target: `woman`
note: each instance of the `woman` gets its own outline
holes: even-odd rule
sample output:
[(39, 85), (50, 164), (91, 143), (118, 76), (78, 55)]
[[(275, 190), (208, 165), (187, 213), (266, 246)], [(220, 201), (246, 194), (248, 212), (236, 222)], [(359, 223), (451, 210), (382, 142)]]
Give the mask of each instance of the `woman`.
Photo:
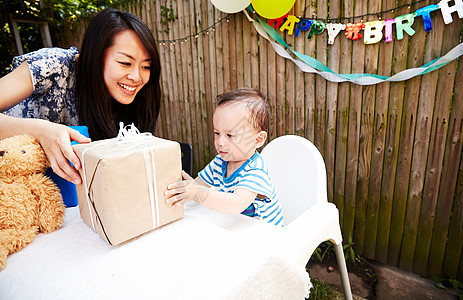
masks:
[[(76, 169), (80, 169), (80, 161), (72, 149), (71, 141), (82, 143), (91, 141), (66, 125), (84, 125), (88, 127), (90, 138), (97, 140), (116, 136), (119, 122), (132, 123), (142, 131), (154, 132), (160, 106), (160, 60), (151, 31), (142, 21), (133, 14), (113, 9), (106, 9), (96, 15), (86, 30), (80, 54), (74, 46), (69, 49), (45, 48), (13, 59), (13, 71), (0, 79), (0, 119), (0, 138), (21, 134), (28, 134), (38, 139), (45, 151), (54, 172), (65, 179), (77, 184), (81, 184), (81, 179)], [(68, 160), (74, 165), (75, 169), (69, 164)]]

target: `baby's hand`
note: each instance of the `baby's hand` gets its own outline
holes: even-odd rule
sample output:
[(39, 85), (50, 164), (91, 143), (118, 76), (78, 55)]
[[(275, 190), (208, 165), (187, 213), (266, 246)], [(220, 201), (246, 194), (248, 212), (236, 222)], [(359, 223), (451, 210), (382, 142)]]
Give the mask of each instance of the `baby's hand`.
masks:
[(187, 172), (182, 171), (182, 176), (184, 180), (173, 183), (168, 185), (167, 189), (165, 192), (165, 196), (167, 196), (166, 203), (170, 204), (174, 207), (178, 207), (185, 204), (193, 198), (196, 192), (195, 182), (193, 178), (186, 173)]

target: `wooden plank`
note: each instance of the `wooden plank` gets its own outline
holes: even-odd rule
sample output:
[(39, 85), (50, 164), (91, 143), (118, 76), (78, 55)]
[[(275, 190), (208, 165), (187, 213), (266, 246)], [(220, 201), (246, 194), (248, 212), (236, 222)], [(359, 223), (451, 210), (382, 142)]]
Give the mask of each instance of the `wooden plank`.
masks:
[[(446, 233), (442, 232), (442, 226), (449, 225), (444, 223), (435, 225), (436, 209), (444, 155), (448, 125), (449, 116), (452, 99), (456, 68), (456, 60), (439, 69), (438, 89), (435, 104), (435, 111), (433, 121), (433, 131), (431, 134), (430, 150), (428, 156), (428, 162), (426, 170), (426, 174), (420, 218), (420, 223), (418, 229), (417, 242), (414, 261), (414, 271), (419, 274), (424, 275), (428, 274), (428, 267), (429, 255), (431, 244), (431, 237), (435, 234), (437, 238), (443, 241), (445, 246)], [(458, 26), (445, 26), (444, 29), (442, 49), (441, 55), (443, 55), (459, 44), (460, 40), (459, 36), (461, 29), (461, 22)], [(449, 207), (447, 212), (451, 213)], [(440, 274), (440, 267), (437, 273)], [(451, 207), (451, 202), (447, 206)], [(438, 221), (442, 222), (441, 217)], [(435, 232), (436, 229), (441, 233)]]
[[(224, 64), (226, 58), (224, 49), (229, 47), (224, 47), (223, 38), (224, 38), (222, 29), (223, 27), (223, 22), (217, 24), (213, 27), (213, 31), (216, 43), (215, 42), (216, 56), (216, 95), (224, 93)], [(223, 16), (221, 12), (214, 8), (214, 14), (215, 16), (214, 23), (223, 18)]]
[(257, 32), (253, 25), (249, 21), (247, 18), (244, 18), (244, 22), (247, 23), (246, 30), (248, 30), (250, 37), (250, 51), (250, 62), (245, 62), (250, 65), (251, 77), (248, 85), (253, 88), (259, 90), (259, 60), (258, 41)]
[[(169, 63), (170, 56), (166, 45), (164, 43), (159, 46), (159, 50), (161, 62), (161, 72), (162, 90), (163, 108), (161, 111), (161, 117), (165, 120), (163, 128), (163, 133), (165, 138), (171, 138), (170, 131), (172, 119), (169, 114), (171, 110), (170, 111), (169, 88), (171, 87), (170, 78), (170, 72)], [(157, 32), (157, 36), (159, 40), (166, 40), (165, 34), (163, 31), (163, 27), (160, 23), (159, 19), (155, 17)], [(158, 15), (158, 12), (160, 12), (160, 7), (158, 2), (152, 7), (154, 16)]]
[(198, 63), (198, 38), (196, 38), (197, 29), (196, 20), (198, 14), (195, 8), (194, 1), (189, 1), (188, 3), (184, 3), (185, 11), (189, 11), (187, 26), (190, 38), (187, 41), (191, 50), (191, 71), (193, 78), (192, 83), (192, 90), (190, 90), (191, 96), (191, 102), (193, 106), (191, 111), (194, 111), (192, 115), (192, 128), (196, 134), (195, 138), (197, 142), (193, 145), (194, 149), (194, 154), (195, 170), (200, 170), (205, 166), (200, 153), (202, 153), (204, 146), (202, 123), (202, 119), (200, 103), (200, 90), (199, 75), (200, 73)]
[[(337, 154), (334, 158), (335, 164), (333, 170), (327, 172), (328, 179), (327, 183), (328, 189), (328, 199), (334, 202), (339, 210), (340, 214), (340, 224), (343, 224), (344, 193), (346, 169), (347, 147), (346, 143), (347, 139), (348, 112), (350, 93), (350, 83), (345, 82), (338, 84), (338, 88), (337, 101), (336, 105), (330, 105), (326, 112), (327, 119), (335, 121), (334, 127), (336, 136), (336, 144), (332, 146), (330, 150), (325, 147), (325, 155), (330, 151)], [(348, 39), (341, 33), (336, 39), (334, 43), (339, 43), (339, 72), (345, 74), (350, 74), (352, 71), (352, 41)], [(353, 2), (347, 2), (341, 5), (341, 1), (338, 5), (342, 6), (342, 12), (339, 14), (345, 17), (350, 17), (354, 15), (354, 11)]]
[[(391, 87), (389, 99), (388, 118), (389, 122), (387, 130), (385, 154), (384, 158), (379, 211), (377, 240), (375, 256), (377, 260), (383, 263), (387, 262), (388, 250), (388, 245), (390, 230), (394, 185), (397, 168), (398, 151), (400, 130), (400, 125), (402, 116), (405, 82), (398, 82), (396, 83), (391, 83)], [(393, 75), (407, 68), (407, 51), (409, 39), (408, 35), (404, 34), (403, 40), (395, 40), (394, 47), (394, 58), (392, 66)], [(406, 14), (410, 11), (405, 7), (396, 11), (398, 16)], [(402, 0), (398, 2), (399, 7), (408, 3), (406, 0)]]
[[(337, 100), (339, 96), (338, 91), (340, 84), (333, 82), (327, 82), (326, 93), (326, 119), (325, 134), (324, 141), (325, 139), (324, 155), (323, 153), (326, 168), (327, 178), (327, 186), (329, 197), (333, 197), (335, 166), (335, 156), (336, 152), (334, 151), (336, 144), (336, 121)], [(343, 56), (341, 56), (341, 38), (345, 38), (342, 36), (336, 39), (332, 45), (329, 45), (328, 63), (328, 67), (336, 73), (340, 73), (340, 63), (341, 59), (347, 59)], [(329, 19), (341, 17), (341, 1), (337, 0), (338, 1), (331, 1), (329, 9)], [(329, 33), (323, 33), (326, 35)]]
[(208, 8), (209, 0), (202, 0), (200, 3), (201, 18), (203, 22), (202, 29), (204, 30), (202, 40), (204, 64), (204, 92), (203, 105), (205, 110), (204, 121), (205, 125), (203, 128), (205, 129), (205, 133), (203, 137), (205, 140), (205, 149), (204, 156), (205, 161), (210, 161), (215, 156), (216, 152), (214, 148), (213, 137), (212, 117), (215, 104), (213, 104), (212, 84), (212, 80), (216, 81), (212, 77), (212, 68), (215, 68), (209, 63), (213, 58), (210, 51), (210, 36), (207, 30), (209, 23), (208, 23), (210, 12)]
[[(169, 89), (170, 96), (169, 97), (170, 103), (169, 112), (168, 112), (172, 120), (171, 122), (172, 128), (171, 126), (172, 138), (174, 140), (181, 140), (181, 130), (179, 122), (178, 124), (179, 104), (179, 89), (181, 82), (179, 82), (178, 74), (177, 61), (177, 54), (178, 52), (176, 48), (177, 45), (173, 42), (169, 42), (167, 46), (169, 50), (170, 56), (169, 62), (169, 66), (171, 70), (171, 83), (172, 85)], [(169, 31), (165, 36), (167, 40), (173, 41), (174, 37), (173, 28), (176, 26), (169, 23), (163, 27)], [(167, 7), (173, 7), (173, 0), (171, 3), (167, 2), (165, 3)]]
[[(211, 1), (208, 1), (204, 4), (207, 11), (207, 22), (205, 26), (207, 29), (206, 36), (208, 40), (209, 54), (210, 78), (210, 82), (209, 82), (211, 94), (210, 93), (211, 109), (211, 119), (208, 121), (212, 120), (212, 114), (215, 107), (216, 99), (218, 92), (217, 93), (218, 77), (218, 64), (216, 56), (218, 51), (216, 40), (216, 34), (215, 27), (213, 28), (211, 27), (215, 22), (217, 18), (215, 12), (220, 13), (215, 8)], [(213, 141), (213, 136), (212, 132), (208, 135), (212, 138), (209, 142)]]
[(183, 102), (186, 99), (187, 81), (183, 79), (186, 78), (186, 73), (184, 61), (185, 54), (183, 50), (183, 44), (175, 41), (181, 36), (183, 36), (180, 32), (180, 28), (182, 25), (182, 21), (179, 17), (179, 12), (177, 2), (173, 1), (171, 5), (174, 15), (176, 15), (178, 19), (170, 24), (170, 35), (172, 40), (174, 40), (172, 49), (173, 49), (175, 56), (175, 70), (177, 85), (176, 89), (174, 86), (175, 104), (175, 109), (177, 113), (176, 120), (178, 131), (178, 137), (177, 141), (182, 142), (187, 141), (187, 124), (189, 124), (189, 114), (187, 114), (187, 105)]
[(231, 68), (230, 63), (231, 59), (230, 46), (231, 46), (230, 39), (229, 30), (230, 32), (230, 21), (228, 16), (224, 22), (223, 20), (220, 26), (222, 31), (222, 36), (223, 36), (222, 40), (223, 58), (224, 62), (223, 63), (223, 76), (224, 80), (223, 84), (223, 88), (222, 92), (226, 91), (231, 90)]
[[(326, 88), (327, 80), (320, 76), (316, 76), (316, 101), (315, 134), (315, 143), (314, 143), (322, 154), (322, 156), (325, 152), (324, 140), (325, 136), (326, 112)], [(323, 34), (315, 35), (311, 38), (316, 40), (316, 59), (327, 66), (327, 39), (326, 32), (321, 33)], [(326, 19), (328, 15), (328, 2), (322, 1), (317, 1), (317, 11), (315, 15), (315, 18)]]
[[(455, 188), (458, 171), (458, 166), (455, 162), (459, 161), (461, 157), (461, 139), (462, 135), (461, 120), (463, 117), (462, 101), (454, 101), (461, 98), (455, 97), (453, 98), (451, 93), (447, 96), (452, 106), (449, 121), (449, 130), (447, 136), (447, 142), (445, 148), (445, 154), (443, 162), (443, 166), (436, 207), (435, 220), (433, 228), (432, 240), (430, 246), (428, 272), (431, 274), (441, 275), (445, 252), (445, 249), (449, 228)], [(453, 47), (458, 44), (462, 23), (462, 19), (456, 19), (451, 26), (446, 26), (446, 31), (444, 41), (448, 36), (449, 44), (443, 44), (443, 54), (450, 50), (449, 47)], [(455, 76), (456, 69), (449, 66), (450, 72), (454, 72), (454, 77), (447, 89), (455, 91), (455, 84), (462, 81), (455, 80)], [(449, 73), (445, 73), (445, 78), (450, 80)], [(450, 63), (456, 65), (456, 60)]]
[[(161, 93), (160, 98), (161, 96), (160, 110), (159, 117), (156, 124), (156, 129), (154, 135), (162, 137), (166, 137), (167, 133), (165, 107), (166, 102), (164, 90), (166, 85), (163, 67), (163, 59), (164, 55), (162, 52), (160, 43), (158, 41), (157, 46), (158, 51), (160, 58), (161, 72), (160, 83)], [(147, 14), (148, 20), (147, 24), (151, 30), (154, 37), (156, 41), (160, 40), (158, 25), (156, 22), (156, 12), (155, 7), (153, 2), (147, 2)]]
[[(304, 90), (305, 92), (304, 83), (304, 73), (297, 67), (295, 67), (295, 109), (294, 115), (295, 121), (295, 134), (300, 136), (304, 136), (305, 117), (304, 100)], [(295, 37), (294, 46), (295, 51), (302, 53), (304, 53), (304, 46), (306, 38), (305, 38), (302, 33), (298, 36), (300, 37)], [(306, 0), (299, 0), (301, 1), (296, 1), (294, 9), (294, 14), (301, 20), (306, 4)]]
[[(316, 95), (315, 84), (317, 75), (309, 73), (304, 73), (305, 111), (305, 129), (304, 136), (308, 139), (315, 144), (315, 137), (316, 99)], [(315, 57), (316, 51), (316, 44), (315, 39), (307, 39), (307, 35), (304, 35), (305, 44), (304, 47), (304, 54), (305, 54), (311, 57)], [(316, 8), (316, 4), (311, 1), (307, 1), (305, 8), (305, 13), (303, 17), (309, 18), (315, 12)], [(330, 195), (330, 189), (328, 189), (328, 199), (332, 202), (332, 191)], [(331, 178), (327, 177), (327, 182), (329, 186), (330, 183), (330, 179)], [(332, 177), (331, 182), (332, 184)]]
[[(338, 96), (348, 100), (348, 95), (338, 95), (338, 87), (341, 86), (337, 83), (328, 81), (326, 84), (326, 107), (325, 116), (324, 151), (323, 156), (325, 161), (327, 181), (328, 197), (330, 199), (340, 208), (340, 212), (342, 212), (342, 196), (339, 194), (343, 193), (344, 183), (343, 185), (344, 180), (341, 180), (339, 185), (334, 181), (339, 179), (339, 174), (344, 175), (344, 170), (337, 174), (335, 171), (335, 163), (336, 159), (334, 155), (338, 155), (334, 149), (338, 150), (336, 146), (337, 131), (336, 124), (337, 120), (336, 116)], [(339, 73), (341, 67), (340, 62), (345, 57), (341, 56), (341, 41), (338, 37), (332, 45), (328, 45), (329, 50), (328, 57), (328, 67), (335, 72)], [(341, 14), (341, 1), (330, 2), (328, 18), (338, 18)], [(339, 166), (343, 165), (341, 156), (339, 159), (340, 163), (336, 164)], [(326, 31), (323, 35), (329, 35)], [(346, 59), (350, 63), (350, 57)], [(346, 148), (340, 148), (341, 152)], [(335, 189), (335, 183), (339, 189)], [(350, 68), (346, 72), (350, 73)]]
[(217, 67), (215, 33), (211, 26), (215, 23), (216, 18), (214, 12), (216, 11), (213, 4), (208, 0), (204, 4), (207, 11), (207, 21), (206, 28), (209, 28), (206, 34), (207, 39), (208, 37), (209, 57), (209, 67), (210, 79), (209, 83), (206, 83), (206, 88), (209, 84), (209, 91), (210, 95), (208, 99), (208, 140), (210, 147), (210, 161), (216, 155), (216, 151), (214, 146), (213, 123), (212, 124), (213, 114), (216, 106), (217, 92)]
[[(362, 101), (362, 111), (360, 125), (358, 171), (356, 205), (354, 225), (355, 231), (354, 246), (358, 254), (363, 254), (368, 257), (374, 257), (376, 238), (377, 220), (377, 206), (372, 209), (368, 204), (368, 190), (370, 177), (371, 154), (374, 119), (374, 112), (376, 93), (376, 87), (373, 85), (363, 87)], [(365, 73), (377, 74), (378, 70), (378, 56), (380, 43), (365, 46)], [(377, 1), (369, 4), (368, 11), (370, 13), (381, 11), (381, 3)], [(377, 16), (369, 16), (365, 21), (370, 21), (377, 20)], [(364, 252), (364, 248), (370, 251), (367, 255)]]
[(278, 55), (276, 55), (276, 136), (280, 136), (285, 134), (285, 104), (286, 98), (285, 100), (286, 86), (286, 78), (285, 59)]
[(185, 50), (184, 63), (186, 66), (186, 77), (188, 81), (187, 95), (185, 99), (184, 99), (188, 114), (190, 118), (189, 140), (193, 147), (193, 165), (194, 169), (193, 173), (196, 173), (200, 169), (198, 152), (200, 143), (198, 129), (198, 121), (199, 117), (198, 115), (197, 94), (194, 74), (195, 74), (196, 51), (193, 50), (195, 43), (195, 38), (190, 36), (194, 33), (194, 11), (190, 11), (190, 5), (186, 1), (179, 5), (179, 17), (183, 18), (184, 30), (184, 36), (186, 39), (183, 43)]
[[(363, 86), (351, 84), (350, 91), (351, 96), (349, 104), (348, 119), (346, 170), (346, 182), (344, 202), (343, 233), (344, 240), (347, 240), (351, 234), (355, 244), (356, 238), (354, 234), (354, 228), (356, 208), (356, 196), (358, 172), (359, 141), (360, 129), (360, 120), (362, 112), (362, 100)], [(353, 53), (356, 53), (352, 57), (352, 73), (364, 73), (365, 53), (365, 44), (361, 42), (355, 42), (353, 45)], [(354, 9), (354, 14), (358, 16), (363, 15), (367, 13), (367, 0), (356, 1)]]
[(263, 40), (263, 44), (266, 44), (267, 50), (267, 86), (267, 99), (269, 103), (270, 108), (269, 133), (269, 141), (277, 137), (277, 126), (278, 122), (277, 115), (277, 72), (276, 61), (278, 56), (275, 52), (273, 48), (267, 40)]
[[(315, 144), (324, 157), (328, 153), (332, 153), (326, 151), (331, 151), (334, 149), (328, 149), (326, 143), (326, 136), (328, 123), (333, 124), (335, 118), (332, 114), (329, 121), (329, 108), (333, 108), (333, 97), (335, 92), (330, 92), (331, 102), (328, 102), (328, 85), (331, 85), (331, 91), (335, 90), (336, 86), (325, 79), (321, 76), (315, 76), (316, 104), (315, 130), (314, 135)], [(317, 35), (314, 34), (312, 38), (316, 40), (316, 59), (326, 65), (330, 64), (334, 67), (339, 69), (339, 58), (331, 64), (330, 59), (333, 57), (328, 57), (329, 52), (327, 31)], [(329, 6), (328, 2), (318, 1), (317, 6), (317, 12), (314, 16), (320, 20), (329, 18)], [(332, 167), (329, 175), (332, 179)], [(341, 220), (342, 218), (342, 209), (341, 207), (340, 212)], [(331, 163), (329, 158), (327, 162)], [(329, 104), (332, 107), (328, 107)], [(330, 142), (333, 143), (332, 139)], [(339, 15), (339, 7), (338, 10)]]
[(452, 217), (449, 229), (448, 246), (446, 250), (446, 255), (443, 268), (445, 273), (455, 277), (461, 281), (463, 278), (463, 259), (462, 261), (463, 253), (463, 158), (460, 161), (460, 166), (458, 176), (457, 185), (454, 198), (454, 203), (452, 211)]
[(457, 280), (462, 281), (463, 279), (463, 256), (461, 257), (460, 258), (459, 271), (457, 276)]
[[(158, 54), (159, 52), (159, 46), (157, 35), (157, 31), (154, 21), (153, 23), (152, 13), (153, 15), (152, 9), (151, 2), (146, 2), (145, 1), (143, 11), (144, 9), (144, 21), (147, 25), (152, 33), (154, 38), (156, 42), (156, 47), (158, 50)], [(160, 113), (156, 123), (156, 128), (154, 134), (154, 135), (159, 136), (163, 136), (162, 128), (163, 124), (162, 117), (163, 104), (162, 95), (162, 83), (160, 79), (161, 92), (161, 96)]]
[[(367, 210), (374, 211), (378, 210), (377, 217), (379, 214), (379, 207), (381, 196), (381, 184), (383, 171), (384, 157), (386, 146), (386, 136), (388, 125), (388, 104), (390, 93), (390, 83), (386, 82), (376, 85), (376, 98), (374, 118), (374, 123), (372, 141), (372, 147), (370, 173), (368, 192), (368, 205)], [(387, 76), (391, 76), (392, 70), (392, 65), (394, 46), (394, 39), (393, 42), (382, 42), (379, 51), (378, 70), (378, 74)], [(376, 249), (377, 245), (372, 246), (369, 239), (364, 246), (364, 253), (369, 258), (373, 259), (376, 255)], [(388, 10), (392, 9), (396, 6), (396, 2), (392, 0), (384, 0), (382, 4), (382, 10)], [(395, 14), (391, 11), (380, 16), (384, 19), (394, 18)], [(377, 232), (378, 224), (378, 217), (372, 219), (374, 223), (369, 225), (374, 226)], [(374, 240), (376, 241), (378, 232), (375, 233)], [(368, 239), (372, 238), (368, 232)]]
[(208, 133), (209, 135), (207, 124), (210, 121), (207, 119), (206, 104), (206, 96), (205, 87), (206, 83), (205, 74), (205, 61), (204, 38), (204, 34), (200, 32), (204, 30), (204, 26), (207, 18), (203, 18), (201, 7), (201, 0), (196, 0), (191, 3), (191, 11), (195, 11), (195, 33), (198, 33), (195, 40), (197, 49), (197, 70), (198, 82), (196, 83), (198, 87), (198, 102), (199, 116), (198, 120), (200, 125), (198, 129), (201, 135), (201, 149), (199, 149), (200, 163), (201, 168), (205, 166), (210, 161), (209, 156)]
[(236, 36), (237, 38), (236, 31), (236, 23), (238, 22), (239, 18), (239, 14), (235, 14), (230, 18), (229, 19), (229, 36), (230, 58), (230, 89), (235, 89), (238, 87), (237, 76), (238, 78), (237, 71), (237, 63)]
[[(449, 228), (448, 238), (446, 244), (445, 254), (443, 264), (443, 273), (455, 278), (458, 276), (458, 260), (462, 257), (463, 243), (463, 160), (460, 156), (460, 162), (456, 180), (456, 188), (451, 190), (453, 174), (448, 174), (450, 183), (446, 184), (443, 178), (442, 182), (446, 185), (440, 188), (440, 198), (448, 197), (453, 200), (453, 204)], [(455, 84), (454, 89), (454, 106), (452, 108), (451, 123), (449, 127), (454, 129), (449, 139), (452, 144), (448, 158), (444, 160), (451, 165), (458, 165), (458, 160), (453, 158), (453, 152), (459, 152), (461, 157), (461, 151), (463, 124), (463, 102), (456, 99), (463, 99), (463, 85), (459, 84)], [(458, 62), (458, 68), (455, 83), (459, 83), (463, 82), (463, 60), (460, 58)], [(447, 167), (444, 163), (444, 175)], [(459, 281), (463, 280), (460, 276)]]
[(242, 56), (243, 64), (242, 62), (243, 70), (242, 68), (243, 74), (243, 81), (240, 87), (251, 87), (252, 78), (251, 71), (251, 36), (250, 31), (252, 30), (255, 32), (254, 28), (249, 27), (252, 26), (245, 15), (242, 13), (242, 30), (243, 34), (242, 38), (243, 42), (242, 47)]
[[(177, 121), (175, 109), (176, 105), (176, 100), (177, 98), (175, 94), (177, 90), (177, 81), (175, 67), (175, 52), (173, 49), (173, 45), (171, 45), (171, 42), (166, 42), (164, 46), (165, 48), (166, 57), (165, 66), (168, 84), (168, 107), (166, 111), (166, 114), (169, 119), (168, 126), (169, 139), (176, 140), (178, 139)], [(167, 34), (165, 31), (168, 25), (159, 25), (162, 32), (163, 39), (170, 41), (171, 39), (168, 32)], [(157, 10), (160, 11), (160, 6)], [(168, 6), (166, 1), (166, 6)]]
[(462, 109), (460, 107), (456, 113), (455, 108), (452, 108), (452, 114), (450, 119), (449, 128), (441, 180), (440, 182), (439, 197), (437, 201), (436, 214), (429, 257), (429, 264), (428, 269), (430, 274), (436, 275), (449, 274), (443, 270), (446, 247), (451, 247), (452, 244), (447, 239), (450, 227), (450, 223), (452, 212), (452, 207), (454, 204), (454, 195), (458, 172), (458, 164), (455, 164), (456, 161), (460, 161), (462, 148), (461, 138), (462, 134), (462, 122), (463, 114), (461, 113)]
[[(438, 72), (432, 72), (422, 76), (422, 81), (427, 84), (421, 85), (416, 124), (415, 137), (413, 149), (408, 196), (401, 250), (399, 263), (399, 267), (404, 270), (409, 271), (413, 271), (413, 263), (417, 237), (418, 226), (420, 221), (419, 217), (421, 206), (424, 181), (427, 160), (422, 158), (428, 158), (429, 141), (430, 137), (437, 83), (438, 76)], [(425, 52), (424, 57), (424, 64), (440, 56), (441, 50), (444, 23), (440, 14), (434, 14), (433, 25), (433, 30), (428, 32)]]
[(182, 135), (183, 141), (192, 144), (194, 136), (192, 133), (192, 114), (189, 100), (190, 98), (190, 94), (192, 82), (191, 61), (191, 48), (189, 43), (184, 41), (183, 38), (189, 35), (186, 24), (189, 20), (184, 10), (183, 3), (179, 2), (177, 5), (178, 26), (176, 39), (183, 39), (178, 42), (180, 49), (180, 69), (182, 70), (181, 75), (183, 86), (183, 93), (181, 96), (181, 109), (184, 120), (181, 120), (182, 124)]
[[(158, 42), (158, 38), (157, 34), (158, 34), (153, 17), (152, 18), (153, 14), (152, 5), (150, 2), (146, 2), (145, 5), (146, 18), (146, 22), (145, 22), (150, 29), (156, 42), (156, 46), (158, 50), (158, 52), (160, 56), (160, 62), (162, 62), (160, 53), (159, 52), (159, 48), (160, 46)], [(163, 107), (162, 90), (162, 78), (160, 78), (161, 95), (160, 112), (159, 116), (156, 123), (156, 128), (154, 134), (157, 136), (163, 136), (163, 124), (164, 122), (162, 116)], [(161, 67), (161, 74), (162, 72), (162, 65)]]
[(235, 21), (235, 36), (236, 58), (236, 64), (237, 88), (244, 87), (246, 85), (245, 78), (245, 70), (244, 53), (244, 49), (243, 40), (245, 36), (243, 29), (243, 20), (245, 17), (242, 12), (236, 15)]
[[(391, 226), (388, 250), (388, 263), (394, 265), (398, 265), (403, 234), (407, 199), (408, 185), (409, 181), (414, 137), (416, 122), (416, 118), (421, 77), (416, 77), (407, 81), (404, 98), (404, 107), (401, 124), (400, 141), (398, 152), (398, 161), (393, 198), (393, 202), (391, 218)], [(415, 68), (423, 65), (423, 57), (426, 34), (422, 20), (422, 18), (416, 18), (413, 27), (417, 33), (410, 39), (407, 68)], [(412, 8), (418, 9), (427, 5), (427, 3), (420, 3), (419, 5)]]
[[(183, 117), (179, 121), (181, 125), (182, 141), (192, 144), (191, 127), (191, 117), (189, 104), (188, 99), (189, 81), (187, 80), (188, 76), (188, 66), (187, 62), (188, 58), (188, 49), (187, 44), (182, 40), (176, 41), (176, 43), (180, 52), (176, 56), (180, 58), (179, 61), (180, 65), (178, 66), (180, 75), (180, 80), (182, 83), (182, 90), (178, 92), (180, 96), (179, 101), (180, 110)], [(175, 35), (175, 39), (181, 39), (186, 36), (185, 31), (185, 17), (183, 11), (183, 4), (178, 2), (176, 6), (177, 12), (177, 19), (176, 23), (178, 23), (176, 27)]]
[[(295, 134), (295, 89), (295, 69), (296, 67), (293, 61), (287, 59), (285, 60), (286, 70), (286, 76), (285, 80), (286, 84), (285, 97), (284, 115), (285, 121), (285, 126), (283, 134)], [(294, 50), (294, 44), (295, 40), (294, 35), (289, 35), (286, 29), (282, 34), (287, 44), (291, 46)], [(294, 15), (292, 9), (289, 13), (290, 15)]]
[[(274, 51), (271, 49), (267, 49), (270, 47), (268, 42), (263, 38), (259, 35), (257, 35), (258, 43), (259, 57), (258, 55), (259, 61), (258, 67), (259, 71), (259, 89), (261, 93), (265, 96), (270, 106), (270, 100), (268, 94), (268, 78), (269, 74), (268, 57), (268, 51)], [(267, 142), (271, 139), (270, 130), (269, 128)], [(273, 123), (273, 120), (268, 120)], [(255, 30), (254, 28), (253, 26), (253, 30)], [(271, 115), (270, 118), (271, 119)]]

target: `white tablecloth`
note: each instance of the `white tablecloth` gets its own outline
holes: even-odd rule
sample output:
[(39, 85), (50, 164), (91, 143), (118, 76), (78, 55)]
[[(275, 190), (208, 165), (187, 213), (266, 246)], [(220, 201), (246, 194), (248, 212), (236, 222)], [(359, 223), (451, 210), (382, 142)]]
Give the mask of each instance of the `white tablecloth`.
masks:
[[(117, 246), (111, 247), (80, 219), (79, 211), (77, 207), (67, 209), (63, 228), (49, 234), (39, 234), (33, 242), (21, 251), (8, 257), (6, 268), (0, 272), (0, 299), (206, 299), (303, 299), (310, 279), (305, 270), (289, 259), (279, 256), (272, 246), (277, 240), (272, 240), (273, 233), (278, 236), (277, 230), (270, 225), (242, 216), (231, 216), (217, 213), (201, 207), (187, 208), (184, 218)], [(243, 222), (235, 222), (238, 217)]]

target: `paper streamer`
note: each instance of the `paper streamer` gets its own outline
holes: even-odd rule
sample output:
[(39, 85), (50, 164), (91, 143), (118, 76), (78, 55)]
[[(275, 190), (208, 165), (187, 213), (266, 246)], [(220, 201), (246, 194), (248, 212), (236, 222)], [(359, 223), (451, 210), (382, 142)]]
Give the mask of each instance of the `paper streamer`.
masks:
[[(431, 72), (440, 68), (452, 61), (463, 55), (463, 42), (457, 45), (445, 55), (426, 64), (421, 67), (404, 70), (390, 77), (386, 76), (371, 74), (360, 73), (356, 74), (339, 74), (331, 70), (321, 62), (311, 57), (295, 51), (291, 49), (276, 31), (270, 26), (258, 17), (258, 23), (250, 17), (247, 11), (243, 11), (249, 20), (261, 36), (269, 41), (277, 54), (292, 61), (304, 72), (318, 74), (327, 80), (333, 82), (351, 82), (360, 85), (371, 85), (386, 82), (395, 82), (407, 80), (416, 76), (425, 74)], [(298, 59), (294, 58), (286, 51), (284, 47), (288, 48)], [(272, 41), (273, 38), (276, 42)]]

